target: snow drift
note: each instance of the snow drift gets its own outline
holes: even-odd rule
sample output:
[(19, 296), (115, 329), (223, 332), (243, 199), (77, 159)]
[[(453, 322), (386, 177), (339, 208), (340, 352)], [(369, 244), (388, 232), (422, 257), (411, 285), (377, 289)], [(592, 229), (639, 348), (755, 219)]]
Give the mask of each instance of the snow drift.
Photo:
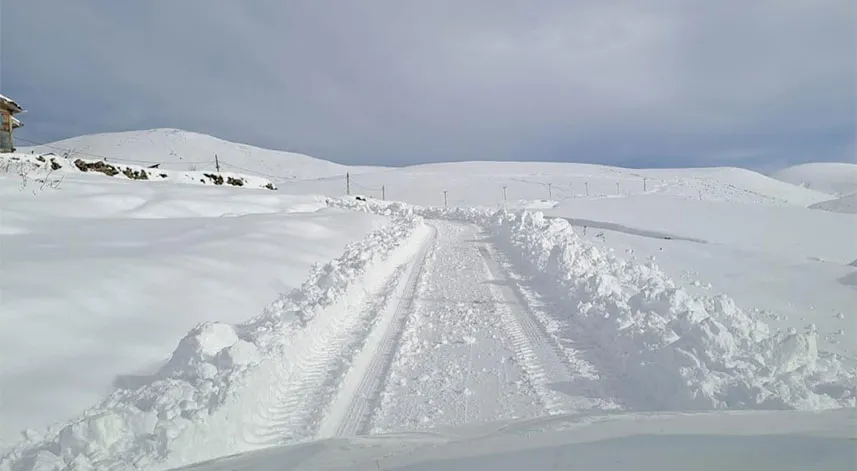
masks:
[(349, 295), (360, 296), (360, 283), (369, 272), (393, 272), (395, 260), (407, 256), (413, 244), (409, 244), (423, 226), (420, 217), (397, 220), (347, 248), (342, 257), (314, 268), (306, 282), (298, 289), (274, 302), (259, 316), (245, 324), (233, 325), (215, 322), (204, 323), (191, 330), (179, 343), (168, 362), (148, 381), (133, 389), (120, 389), (68, 425), (54, 427), (43, 437), (32, 431), (26, 432), (26, 440), (0, 459), (0, 471), (87, 469), (158, 469), (254, 448), (255, 424), (247, 421), (250, 417), (264, 421), (262, 408), (283, 382), (288, 383), (289, 371), (301, 368), (290, 360), (300, 360), (300, 349), (313, 347), (315, 333), (308, 331), (318, 325), (327, 329), (325, 317), (336, 314), (338, 302)]

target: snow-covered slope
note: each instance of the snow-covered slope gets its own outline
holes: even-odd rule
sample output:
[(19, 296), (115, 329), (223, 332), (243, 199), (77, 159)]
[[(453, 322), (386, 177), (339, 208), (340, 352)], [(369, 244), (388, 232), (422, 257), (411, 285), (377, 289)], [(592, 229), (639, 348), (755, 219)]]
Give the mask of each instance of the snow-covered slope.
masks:
[[(679, 198), (749, 204), (803, 207), (832, 198), (828, 195), (782, 182), (752, 171), (732, 168), (672, 169), (631, 169), (578, 163), (458, 162), (423, 165), (352, 175), (351, 182), (352, 193), (424, 205), (443, 206), (445, 191), (448, 205), (461, 207), (477, 205), (499, 207), (508, 202), (524, 200), (564, 200), (626, 197), (630, 195), (657, 194)], [(280, 187), (282, 191), (297, 193), (320, 192), (334, 196), (345, 195), (346, 185), (343, 178), (325, 181), (295, 182)]]
[(268, 150), (247, 145), (229, 142), (211, 136), (175, 129), (153, 129), (144, 131), (134, 131), (88, 135), (55, 142), (41, 146), (20, 148), (18, 152), (53, 153), (60, 155), (68, 152), (74, 156), (84, 158), (106, 159), (110, 162), (144, 165), (161, 164), (159, 168), (184, 171), (193, 170), (215, 171), (215, 154), (223, 171), (254, 174), (278, 181), (293, 178), (313, 178), (344, 174), (347, 168), (338, 164), (296, 153)]
[(24, 179), (31, 177), (43, 181), (50, 180), (57, 184), (68, 175), (82, 174), (99, 175), (140, 182), (182, 183), (195, 185), (228, 186), (239, 188), (276, 190), (276, 186), (270, 181), (263, 177), (230, 172), (183, 171), (155, 168), (149, 168), (132, 164), (111, 163), (98, 159), (74, 157), (69, 158), (53, 155), (9, 153), (0, 155), (0, 172), (17, 175)]
[(835, 195), (844, 195), (857, 193), (857, 164), (849, 163), (818, 162), (797, 165), (780, 170), (772, 174), (773, 178), (796, 185), (803, 186), (815, 190)]
[(810, 206), (810, 208), (834, 212), (857, 214), (857, 193), (853, 193), (833, 200), (821, 202)]
[[(806, 206), (831, 199), (829, 194), (786, 183), (749, 170), (733, 168), (667, 169), (632, 169), (579, 163), (462, 162), (418, 165), (404, 168), (350, 167), (299, 154), (261, 149), (247, 145), (233, 143), (209, 136), (175, 129), (153, 129), (149, 130), (88, 135), (29, 148), (21, 148), (21, 152), (52, 153), (60, 155), (66, 152), (85, 158), (107, 158), (109, 162), (114, 162), (146, 166), (160, 163), (163, 169), (214, 171), (216, 154), (223, 170), (266, 177), (287, 192), (303, 194), (320, 192), (332, 196), (344, 195), (346, 191), (346, 172), (352, 173), (351, 190), (353, 194), (364, 194), (426, 205), (442, 205), (444, 189), (450, 205), (497, 205), (502, 203), (505, 186), (507, 201), (588, 197), (613, 197), (646, 193), (660, 193), (678, 197), (757, 204)], [(289, 186), (280, 185), (288, 180)]]

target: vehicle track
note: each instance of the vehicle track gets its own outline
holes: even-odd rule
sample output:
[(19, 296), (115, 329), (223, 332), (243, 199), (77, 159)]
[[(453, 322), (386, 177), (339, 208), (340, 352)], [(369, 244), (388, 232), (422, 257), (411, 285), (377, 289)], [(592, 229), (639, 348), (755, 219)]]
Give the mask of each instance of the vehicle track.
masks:
[(328, 434), (335, 415), (330, 415), (343, 391), (352, 386), (349, 378), (362, 369), (365, 352), (375, 349), (382, 326), (390, 324), (389, 311), (397, 312), (403, 294), (421, 265), (433, 236), (431, 232), (424, 237), (420, 247), (404, 263), (367, 274), (362, 285), (344, 294), (337, 304), (318, 316), (300, 335), (290, 339), (280, 352), (288, 361), (285, 368), (278, 362), (264, 363), (259, 367), (265, 370), (263, 374), (254, 375), (255, 383), (249, 386), (259, 392), (266, 395), (251, 412), (252, 416), (244, 432), (244, 440), (255, 446), (267, 446), (315, 438), (322, 431)]
[(435, 242), (437, 234), (436, 228), (432, 227), (432, 234), (429, 240), (424, 244), (410, 265), (400, 277), (392, 297), (388, 299), (355, 359), (342, 381), (336, 397), (331, 404), (320, 425), (317, 434), (319, 438), (339, 436), (353, 436), (367, 433), (371, 417), (378, 405), (380, 393), (384, 382), (388, 375), (393, 357), (399, 345), (403, 328), (412, 309), (418, 282), (422, 273), (428, 251)]
[(496, 281), (495, 288), (507, 302), (508, 309), (504, 313), (503, 324), (514, 343), (514, 347), (529, 378), (548, 412), (555, 414), (616, 407), (600, 399), (594, 399), (592, 394), (580, 395), (580, 388), (574, 385), (582, 379), (591, 378), (593, 367), (575, 358), (574, 352), (567, 352), (546, 330), (543, 324), (535, 315), (519, 283), (506, 272), (494, 247), (486, 242), (480, 245), (478, 249), (487, 268)]

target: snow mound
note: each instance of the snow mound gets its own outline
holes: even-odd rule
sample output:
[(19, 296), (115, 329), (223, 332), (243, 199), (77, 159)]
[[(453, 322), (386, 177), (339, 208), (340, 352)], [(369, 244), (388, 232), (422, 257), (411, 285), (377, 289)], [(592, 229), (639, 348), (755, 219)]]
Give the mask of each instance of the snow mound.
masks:
[(696, 297), (681, 288), (654, 264), (620, 260), (601, 251), (575, 234), (566, 219), (547, 219), (539, 212), (511, 212), (485, 209), (453, 209), (423, 208), (397, 203), (329, 199), (330, 205), (386, 214), (403, 214), (470, 222), (493, 228), (502, 249), (513, 258), (514, 263), (530, 274), (541, 289), (558, 303), (569, 328), (564, 334), (577, 345), (586, 345), (600, 370), (610, 372), (612, 387), (628, 406), (641, 410), (772, 409), (822, 409), (857, 406), (857, 371), (845, 367), (837, 357), (818, 355), (816, 326), (810, 325), (804, 331), (772, 332), (768, 325), (750, 316), (726, 296)]
[(357, 280), (409, 247), (408, 242), (423, 226), (421, 218), (396, 219), (391, 224), (348, 246), (344, 254), (336, 260), (315, 267), (301, 287), (275, 301), (259, 316), (244, 324), (232, 325), (216, 322), (203, 323), (190, 331), (180, 342), (167, 363), (145, 383), (132, 389), (118, 389), (100, 404), (88, 410), (70, 424), (53, 427), (44, 437), (29, 432), (24, 441), (0, 459), (0, 471), (87, 469), (159, 469), (254, 448), (248, 441), (263, 404), (271, 398), (282, 379), (301, 360), (292, 346), (299, 343), (312, 323), (325, 324), (325, 316), (350, 289), (360, 289)]
[(772, 174), (773, 178), (786, 182), (834, 195), (844, 195), (857, 193), (857, 164), (851, 163), (818, 162), (797, 165), (780, 170)]
[(853, 193), (836, 199), (815, 204), (810, 206), (810, 208), (834, 212), (857, 214), (857, 193)]
[(71, 173), (85, 173), (100, 174), (111, 177), (140, 181), (160, 181), (177, 183), (240, 187), (244, 188), (276, 190), (274, 184), (264, 178), (229, 172), (176, 171), (157, 168), (152, 168), (108, 162), (100, 160), (77, 158), (69, 159), (53, 155), (17, 154), (7, 154), (0, 157), (0, 165), (8, 171), (12, 169), (25, 178), (31, 173), (45, 173), (43, 180), (50, 180), (59, 183), (59, 175)]

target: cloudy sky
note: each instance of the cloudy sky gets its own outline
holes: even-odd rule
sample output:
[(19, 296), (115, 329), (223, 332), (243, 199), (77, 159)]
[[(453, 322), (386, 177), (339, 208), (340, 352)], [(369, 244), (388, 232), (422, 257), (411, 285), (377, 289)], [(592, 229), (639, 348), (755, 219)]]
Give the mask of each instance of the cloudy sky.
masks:
[(852, 0), (626, 0), (421, 0), (244, 0), (157, 0), (130, 2), (111, 0), (0, 0), (0, 90), (29, 109), (18, 137), (41, 143), (88, 133), (173, 126), (268, 148), (296, 151), (345, 163), (405, 164), (449, 160), (541, 160), (594, 162), (638, 167), (659, 166), (733, 165), (767, 169), (805, 161), (854, 161), (857, 93), (857, 3)]

